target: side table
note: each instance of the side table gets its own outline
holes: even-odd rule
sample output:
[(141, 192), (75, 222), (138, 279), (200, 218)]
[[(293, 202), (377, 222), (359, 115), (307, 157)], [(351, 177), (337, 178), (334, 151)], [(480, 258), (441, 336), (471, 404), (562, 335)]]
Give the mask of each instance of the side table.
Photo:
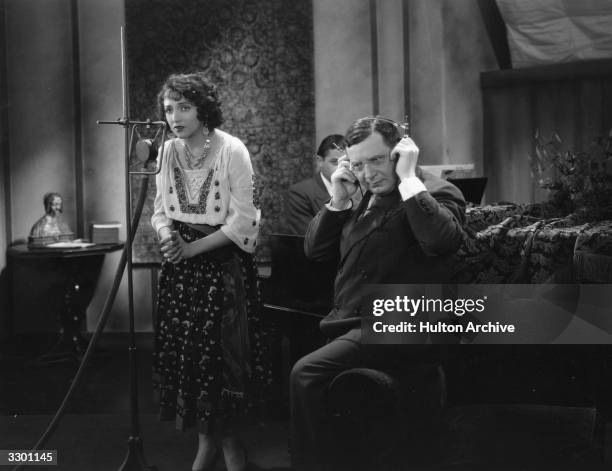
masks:
[[(27, 306), (41, 307), (44, 316), (55, 314), (57, 321), (55, 325), (59, 332), (59, 337), (54, 347), (35, 361), (36, 365), (41, 366), (48, 364), (69, 361), (79, 361), (89, 342), (82, 336), (82, 328), (87, 308), (93, 297), (102, 266), (105, 254), (122, 249), (123, 243), (114, 244), (97, 244), (89, 247), (77, 248), (43, 248), (31, 249), (25, 244), (14, 245), (8, 249), (7, 253), (11, 276), (11, 288), (13, 299), (12, 331), (29, 327), (27, 318), (16, 319), (15, 305), (26, 305), (19, 313), (22, 317), (35, 316)], [(44, 300), (30, 298), (42, 291), (47, 298)]]

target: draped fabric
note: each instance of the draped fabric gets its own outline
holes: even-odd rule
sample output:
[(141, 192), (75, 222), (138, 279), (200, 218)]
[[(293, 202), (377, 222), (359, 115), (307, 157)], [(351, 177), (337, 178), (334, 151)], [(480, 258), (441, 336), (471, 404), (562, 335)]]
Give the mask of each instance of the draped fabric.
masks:
[(586, 1), (558, 0), (535, 1), (531, 0), (496, 0), (506, 25), (509, 47), (514, 68), (530, 67), (539, 65), (563, 63), (584, 60), (609, 58), (612, 54), (612, 38), (609, 33), (612, 26), (612, 4), (607, 0), (590, 0)]
[(588, 214), (576, 213), (561, 217), (542, 217), (542, 205), (499, 205), (470, 208), (466, 211), (467, 220), (463, 244), (456, 255), (457, 262), (453, 280), (460, 283), (515, 283), (612, 282), (612, 221), (590, 221)]

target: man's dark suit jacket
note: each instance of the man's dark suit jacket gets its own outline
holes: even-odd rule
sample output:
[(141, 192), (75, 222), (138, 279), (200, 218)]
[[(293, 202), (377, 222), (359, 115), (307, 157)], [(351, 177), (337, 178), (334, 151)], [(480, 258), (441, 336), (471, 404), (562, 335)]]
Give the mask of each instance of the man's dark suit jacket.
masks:
[(427, 189), (404, 202), (398, 189), (383, 197), (361, 218), (367, 207), (371, 194), (367, 192), (357, 210), (333, 211), (323, 207), (309, 225), (305, 240), (305, 252), (308, 257), (321, 260), (328, 259), (340, 252), (340, 261), (334, 287), (334, 304), (332, 310), (321, 322), (321, 328), (324, 334), (333, 339), (360, 325), (361, 317), (360, 307), (364, 284), (391, 283), (401, 284), (416, 283), (440, 283), (446, 281), (450, 272), (452, 256), (461, 244), (465, 211), (465, 201), (460, 191), (453, 185), (418, 168), (417, 174)]
[(330, 200), (330, 196), (320, 174), (319, 172), (313, 177), (299, 182), (291, 186), (288, 191), (288, 204), (286, 212), (287, 224), (287, 231), (291, 234), (304, 235), (311, 220), (318, 213), (322, 206)]

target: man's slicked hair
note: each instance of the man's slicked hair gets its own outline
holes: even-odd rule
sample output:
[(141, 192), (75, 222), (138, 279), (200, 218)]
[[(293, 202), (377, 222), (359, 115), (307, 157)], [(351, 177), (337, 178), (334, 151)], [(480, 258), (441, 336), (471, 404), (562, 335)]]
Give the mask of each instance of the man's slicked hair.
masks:
[(374, 132), (379, 133), (382, 137), (384, 142), (389, 148), (393, 148), (401, 139), (399, 125), (390, 119), (380, 117), (369, 117), (361, 118), (352, 123), (348, 129), (345, 136), (346, 142), (349, 147), (357, 144), (365, 140)]

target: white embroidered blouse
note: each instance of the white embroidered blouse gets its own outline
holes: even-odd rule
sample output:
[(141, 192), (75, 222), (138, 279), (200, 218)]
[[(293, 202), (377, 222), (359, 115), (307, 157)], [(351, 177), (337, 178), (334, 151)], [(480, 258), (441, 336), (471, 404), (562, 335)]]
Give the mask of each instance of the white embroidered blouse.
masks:
[(210, 154), (204, 167), (196, 169), (188, 169), (181, 163), (185, 161), (185, 148), (182, 139), (172, 139), (165, 143), (161, 160), (161, 170), (156, 177), (157, 190), (151, 224), (158, 234), (161, 227), (172, 226), (174, 220), (195, 224), (221, 225), (220, 229), (240, 248), (249, 253), (254, 253), (259, 229), (261, 213), (254, 200), (254, 174), (247, 147), (238, 139), (223, 131), (216, 129), (216, 133), (221, 142), (214, 154)]

